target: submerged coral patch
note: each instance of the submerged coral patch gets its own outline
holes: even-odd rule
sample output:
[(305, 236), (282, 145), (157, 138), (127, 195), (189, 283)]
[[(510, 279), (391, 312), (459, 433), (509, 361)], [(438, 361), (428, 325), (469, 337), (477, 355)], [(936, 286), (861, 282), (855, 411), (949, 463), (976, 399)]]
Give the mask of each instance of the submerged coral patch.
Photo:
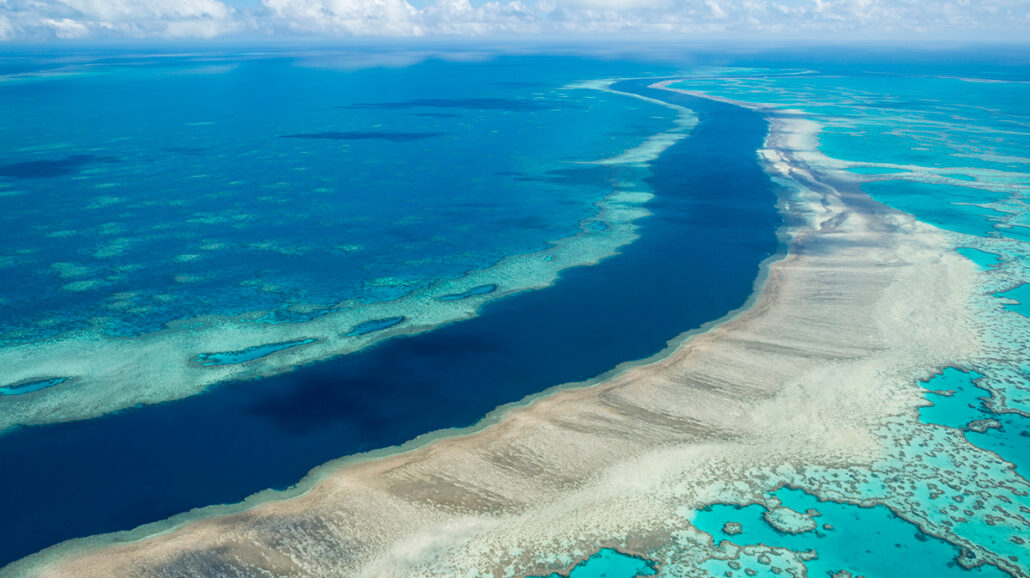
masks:
[(52, 377), (54, 378), (35, 379), (2, 386), (0, 386), (0, 395), (17, 395), (29, 393), (42, 390), (48, 388), (67, 382), (71, 378), (63, 377)]
[(0, 165), (0, 177), (15, 179), (36, 179), (49, 178), (73, 175), (79, 172), (83, 168), (93, 163), (112, 162), (118, 160), (111, 157), (105, 157), (87, 154), (72, 155), (56, 160), (39, 160), (18, 162)]
[(495, 284), (483, 284), (471, 288), (464, 292), (445, 295), (437, 298), (442, 301), (452, 301), (466, 299), (471, 297), (487, 295), (497, 290), (498, 286)]
[(345, 334), (347, 336), (358, 336), (367, 334), (389, 328), (398, 325), (407, 319), (403, 316), (395, 316), (391, 317), (371, 320), (363, 322), (353, 327), (350, 331)]

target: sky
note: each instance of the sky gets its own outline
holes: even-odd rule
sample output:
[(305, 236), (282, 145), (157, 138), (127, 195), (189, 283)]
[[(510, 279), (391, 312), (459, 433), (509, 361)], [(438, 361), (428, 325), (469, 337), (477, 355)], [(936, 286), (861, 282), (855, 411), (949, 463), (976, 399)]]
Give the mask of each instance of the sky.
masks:
[(1030, 0), (0, 0), (0, 42), (47, 42), (137, 39), (142, 40), (385, 37), (445, 38), (464, 37), (628, 38), (694, 40), (802, 40), (850, 42), (901, 41), (1030, 41)]

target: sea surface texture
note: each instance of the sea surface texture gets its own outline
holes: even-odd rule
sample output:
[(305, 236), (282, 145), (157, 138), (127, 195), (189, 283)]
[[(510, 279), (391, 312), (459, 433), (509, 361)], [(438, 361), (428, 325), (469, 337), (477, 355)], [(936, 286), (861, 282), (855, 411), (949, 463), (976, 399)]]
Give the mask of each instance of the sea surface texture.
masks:
[[(532, 576), (1030, 576), (1030, 113), (1030, 77), (1022, 71), (939, 62), (923, 67), (892, 63), (853, 67), (806, 59), (762, 59), (727, 67), (686, 66), (669, 57), (476, 56), (454, 53), (405, 55), (330, 51), (128, 55), (115, 51), (72, 57), (26, 52), (0, 58), (0, 488), (0, 574), (23, 575), (64, 555), (140, 540), (194, 520), (210, 522), (221, 510), (190, 510), (251, 500), (252, 507), (320, 496), (318, 481), (343, 468), (492, 427), (517, 408), (639, 370), (655, 382), (653, 396), (697, 395), (699, 409), (721, 396), (743, 403), (713, 418), (689, 421), (689, 440), (649, 446), (629, 477), (612, 476), (602, 504), (580, 503), (584, 520), (611, 506), (612, 529), (575, 530), (579, 518), (557, 511), (539, 540), (551, 549), (522, 550), (522, 542), (478, 558), (411, 553), (411, 576), (473, 560), (508, 565), (462, 571)], [(809, 391), (770, 420), (803, 423), (827, 403), (875, 416), (853, 428), (805, 432), (841, 445), (839, 456), (746, 437), (767, 425), (746, 413), (804, 389), (755, 393), (738, 384), (712, 380), (694, 393), (672, 387), (677, 373), (647, 373), (646, 360), (676, 364), (677, 349), (718, 322), (752, 314), (770, 267), (784, 259), (864, 255), (862, 244), (844, 236), (803, 244), (855, 215), (868, 229), (869, 248), (892, 235), (917, 248), (867, 266), (888, 271), (935, 258), (959, 297), (924, 286), (926, 299), (943, 298), (942, 311), (974, 311), (954, 324), (969, 342), (916, 364), (887, 350), (906, 309), (870, 274), (869, 287), (829, 287), (816, 297), (888, 295), (854, 318), (833, 320), (836, 333), (863, 332), (887, 360), (866, 376), (825, 374), (828, 401)], [(830, 364), (862, 356), (866, 337), (804, 355)], [(660, 407), (634, 409), (649, 428), (685, 427)], [(754, 348), (752, 358), (793, 355), (793, 335)], [(617, 531), (647, 512), (659, 532)], [(585, 440), (611, 424), (569, 420)], [(861, 380), (857, 401), (830, 381)], [(805, 303), (786, 314), (808, 331)], [(230, 507), (236, 524), (247, 525), (247, 505)], [(612, 414), (624, 407), (614, 393), (600, 402)], [(714, 366), (746, 363), (713, 351)], [(772, 290), (788, 295), (792, 278), (780, 276)], [(448, 509), (473, 520), (479, 505)], [(504, 459), (533, 462), (530, 450)], [(661, 477), (661, 493), (640, 490)]]

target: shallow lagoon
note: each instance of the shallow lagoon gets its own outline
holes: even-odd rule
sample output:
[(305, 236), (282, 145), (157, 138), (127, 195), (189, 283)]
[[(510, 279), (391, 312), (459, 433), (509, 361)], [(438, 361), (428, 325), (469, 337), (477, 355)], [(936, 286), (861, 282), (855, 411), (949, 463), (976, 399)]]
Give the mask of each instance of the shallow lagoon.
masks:
[[(772, 495), (795, 516), (811, 523), (801, 528), (791, 529), (776, 527), (769, 522), (770, 510), (761, 505), (740, 506), (730, 505), (714, 505), (696, 513), (692, 523), (711, 535), (717, 544), (728, 541), (741, 546), (758, 544), (800, 552), (815, 552), (816, 558), (805, 562), (810, 576), (832, 576), (843, 570), (871, 578), (886, 578), (891, 576), (1000, 577), (1006, 575), (993, 567), (982, 567), (971, 572), (955, 563), (961, 549), (942, 540), (922, 533), (917, 526), (896, 516), (886, 506), (866, 507), (821, 500), (801, 490), (782, 487)], [(772, 576), (769, 565), (756, 564), (736, 571), (725, 561), (713, 560), (705, 567), (711, 574), (736, 576), (753, 575)], [(725, 532), (727, 523), (739, 524), (739, 528), (729, 527), (732, 533)]]

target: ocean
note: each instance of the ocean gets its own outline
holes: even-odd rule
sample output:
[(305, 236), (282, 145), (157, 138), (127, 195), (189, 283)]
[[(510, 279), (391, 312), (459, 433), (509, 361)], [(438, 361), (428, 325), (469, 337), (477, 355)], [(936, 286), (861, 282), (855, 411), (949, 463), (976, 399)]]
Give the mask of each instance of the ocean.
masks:
[(654, 551), (628, 550), (608, 540), (591, 552), (548, 552), (553, 570), (574, 576), (737, 575), (1026, 575), (1030, 420), (1030, 319), (1027, 315), (1030, 165), (1029, 77), (1023, 67), (992, 63), (992, 53), (763, 53), (724, 55), (657, 52), (618, 57), (440, 51), (255, 50), (234, 52), (13, 54), (0, 67), (0, 475), (0, 566), (71, 538), (123, 531), (215, 504), (232, 504), (266, 489), (287, 490), (318, 465), (366, 452), (369, 459), (493, 423), (510, 404), (528, 403), (558, 385), (585, 384), (666, 351), (680, 339), (749, 305), (765, 264), (784, 255), (796, 213), (785, 183), (765, 170), (766, 135), (778, 118), (818, 124), (814, 151), (804, 161), (833, 186), (870, 200), (873, 214), (902, 211), (944, 231), (951, 249), (978, 267), (973, 301), (981, 343), (978, 353), (903, 384), (882, 376), (884, 389), (917, 392), (908, 411), (875, 425), (884, 452), (875, 463), (813, 467), (793, 463), (710, 497), (708, 506), (675, 511), (690, 528)]
[[(231, 274), (291, 277), (300, 295), (332, 295), (331, 278), (346, 280), (336, 294), (358, 309), (362, 299), (405, 299), (400, 286), (367, 288), (368, 276), (403, 275), (424, 285), (474, 266), (488, 267), (508, 254), (537, 251), (594, 223), (595, 204), (621, 186), (653, 196), (640, 223), (639, 239), (594, 266), (566, 269), (552, 286), (487, 302), (475, 317), (416, 335), (400, 335), (358, 352), (270, 377), (221, 384), (188, 399), (127, 409), (94, 419), (13, 428), (0, 437), (6, 495), (3, 553), (7, 562), (64, 539), (131, 528), (204, 506), (238, 501), (259, 490), (290, 487), (314, 467), (338, 457), (398, 445), (438, 429), (472, 426), (491, 410), (560, 384), (591, 379), (624, 362), (646, 358), (662, 350), (671, 339), (745, 304), (762, 262), (777, 250), (774, 188), (753, 154), (766, 129), (758, 115), (701, 99), (682, 98), (700, 118), (696, 130), (647, 163), (585, 165), (586, 160), (611, 159), (676, 126), (668, 108), (622, 95), (562, 86), (626, 70), (597, 62), (517, 58), (503, 69), (521, 70), (526, 81), (513, 89), (496, 67), (433, 62), (401, 70), (348, 73), (279, 62), (243, 63), (213, 80), (210, 75), (185, 75), (166, 82), (198, 82), (193, 99), (223, 102), (224, 94), (202, 98), (210, 82), (220, 87), (250, 65), (260, 70), (239, 81), (276, 83), (283, 99), (303, 88), (322, 101), (322, 108), (288, 109), (314, 123), (314, 128), (280, 129), (259, 142), (286, 149), (275, 154), (308, 167), (298, 178), (308, 184), (322, 166), (333, 179), (354, 179), (352, 205), (325, 210), (324, 202), (309, 205), (307, 187), (296, 197), (288, 186), (263, 210), (243, 187), (234, 202), (254, 218), (239, 232), (224, 220), (198, 225), (208, 235), (251, 236), (250, 246), (269, 234), (318, 254), (293, 261), (268, 250), (234, 256), (231, 241), (221, 250), (233, 265), (223, 270), (205, 257), (185, 262), (211, 282), (182, 284), (167, 276), (171, 258), (150, 253), (146, 262), (156, 271), (140, 295), (183, 290), (193, 297), (171, 300), (165, 315), (199, 315), (203, 310), (177, 308), (184, 301), (210, 303), (208, 314), (227, 315), (248, 307), (290, 307), (283, 293), (265, 293), (260, 301), (247, 300), (254, 288), (227, 280)], [(289, 131), (352, 128), (361, 119), (361, 131), (387, 134), (474, 131), (461, 138), (400, 137), (281, 139)], [(40, 315), (45, 305), (82, 315), (110, 301), (103, 289), (40, 294)], [(105, 204), (108, 219), (137, 218), (153, 227), (178, 219), (157, 203), (143, 203), (132, 210)], [(368, 247), (361, 266), (344, 267), (357, 256), (323, 252), (329, 233)], [(82, 174), (19, 178), (18, 188), (40, 187), (39, 201)], [(171, 181), (203, 197), (210, 186), (188, 177), (198, 170), (170, 154), (164, 156), (168, 171), (185, 169), (186, 182)], [(195, 149), (255, 147), (255, 142), (208, 128), (222, 140)], [(195, 157), (212, 172), (223, 166), (236, 178), (248, 172), (199, 151)], [(280, 109), (240, 115), (240, 124), (253, 132)], [(5, 396), (0, 402), (56, 393), (56, 386)], [(162, 243), (167, 255), (187, 251), (184, 239)], [(647, 94), (646, 83), (634, 82), (612, 88)], [(285, 90), (294, 74), (314, 85)], [(117, 81), (146, 83), (150, 69)], [(412, 233), (396, 222), (406, 215), (419, 224)], [(374, 87), (386, 85), (408, 92), (378, 95)], [(192, 100), (175, 110), (197, 119)], [(129, 183), (120, 186), (146, 196), (155, 192)], [(197, 200), (198, 216), (219, 212)], [(144, 257), (132, 251), (115, 259), (138, 262)], [(66, 244), (77, 257), (83, 259), (82, 242)], [(511, 91), (552, 96), (515, 98)], [(267, 97), (258, 88), (234, 93)], [(49, 326), (35, 339), (47, 339), (56, 328)], [(330, 95), (324, 88), (335, 82), (345, 83)], [(144, 316), (152, 324), (161, 318), (153, 310)], [(482, 161), (471, 150), (493, 151)], [(267, 156), (254, 162), (268, 172)], [(380, 168), (387, 161), (406, 170)], [(133, 322), (134, 332), (153, 327)]]

